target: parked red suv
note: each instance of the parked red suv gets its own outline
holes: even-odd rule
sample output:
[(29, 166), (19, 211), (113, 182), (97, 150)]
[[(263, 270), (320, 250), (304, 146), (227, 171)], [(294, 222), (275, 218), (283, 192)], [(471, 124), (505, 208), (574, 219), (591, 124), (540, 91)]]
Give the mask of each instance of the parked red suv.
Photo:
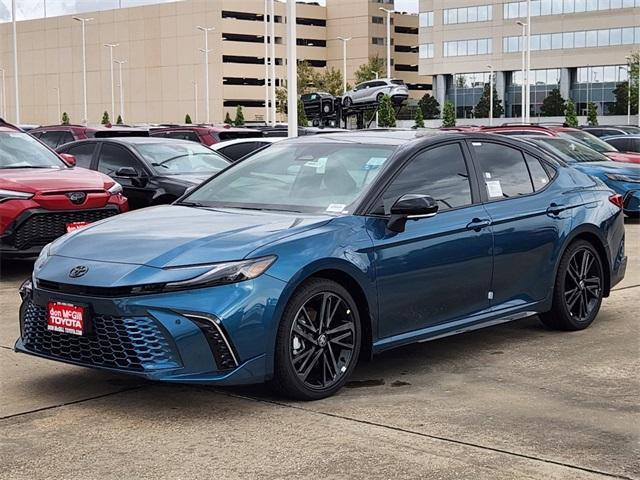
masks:
[(69, 231), (128, 210), (127, 200), (122, 194), (122, 186), (102, 173), (74, 167), (75, 159), (70, 155), (58, 155), (30, 135), (0, 119), (0, 258), (36, 256), (43, 246)]
[(616, 148), (593, 135), (583, 130), (578, 129), (561, 125), (548, 125), (515, 124), (490, 127), (481, 128), (481, 132), (494, 133), (511, 136), (528, 135), (558, 136), (566, 138), (570, 140), (577, 141), (600, 153), (605, 155), (612, 160), (620, 162), (635, 163), (640, 163), (640, 154), (628, 152), (620, 152)]
[(39, 139), (54, 150), (59, 146), (74, 141), (89, 138), (121, 137), (128, 136), (143, 136), (148, 137), (149, 133), (148, 129), (128, 127), (117, 125), (103, 125), (95, 126), (73, 125), (51, 125), (36, 128), (29, 130), (29, 134)]
[(263, 137), (262, 131), (256, 129), (242, 128), (235, 128), (228, 126), (221, 127), (217, 126), (199, 124), (195, 125), (188, 124), (157, 128), (151, 129), (150, 136), (187, 140), (195, 141), (208, 146), (228, 140), (240, 138), (248, 138)]

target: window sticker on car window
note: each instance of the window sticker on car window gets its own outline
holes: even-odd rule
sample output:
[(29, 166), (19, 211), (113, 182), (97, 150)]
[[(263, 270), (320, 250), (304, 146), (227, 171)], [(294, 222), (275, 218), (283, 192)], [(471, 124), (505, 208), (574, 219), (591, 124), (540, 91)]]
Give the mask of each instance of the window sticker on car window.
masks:
[(342, 213), (344, 209), (347, 206), (344, 204), (331, 204), (327, 207), (326, 212), (335, 213)]
[(372, 157), (364, 164), (363, 169), (366, 170), (374, 170), (379, 168), (383, 165), (386, 160), (386, 157)]
[(486, 182), (488, 197), (493, 198), (503, 198), (503, 193), (500, 181), (498, 180), (491, 180)]
[(326, 169), (327, 157), (322, 157), (315, 160), (306, 161), (304, 165), (307, 167), (315, 168), (317, 174), (324, 174)]
[(485, 178), (487, 179), (491, 179), (491, 173), (489, 172), (484, 172)]

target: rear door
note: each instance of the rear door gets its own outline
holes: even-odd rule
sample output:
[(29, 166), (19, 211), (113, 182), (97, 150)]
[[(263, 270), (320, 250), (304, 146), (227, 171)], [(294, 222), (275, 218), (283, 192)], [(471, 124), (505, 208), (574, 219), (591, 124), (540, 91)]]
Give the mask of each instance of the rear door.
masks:
[[(98, 157), (97, 170), (113, 178), (122, 185), (125, 195), (128, 199), (130, 208), (135, 209), (149, 206), (155, 193), (155, 187), (151, 180), (150, 173), (139, 159), (138, 159), (127, 149), (123, 146), (106, 142), (102, 142)], [(135, 169), (137, 175), (133, 177), (119, 175), (117, 171), (124, 167), (129, 167)]]
[(543, 160), (514, 146), (484, 141), (468, 141), (481, 182), (481, 194), (492, 223), (494, 242), (492, 294), (494, 309), (506, 309), (542, 301), (549, 295), (555, 272), (555, 264), (563, 236), (570, 230), (573, 208), (582, 202), (577, 196), (565, 195), (565, 189), (553, 182), (555, 171)]

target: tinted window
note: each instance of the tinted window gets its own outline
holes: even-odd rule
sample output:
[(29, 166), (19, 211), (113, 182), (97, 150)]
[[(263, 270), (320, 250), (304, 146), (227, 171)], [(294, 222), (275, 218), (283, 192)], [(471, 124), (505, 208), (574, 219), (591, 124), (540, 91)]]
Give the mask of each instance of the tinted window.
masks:
[(533, 184), (536, 191), (543, 189), (549, 182), (550, 179), (548, 174), (538, 159), (527, 154), (525, 154), (526, 163), (527, 163)]
[(74, 139), (73, 135), (69, 132), (64, 131), (66, 132), (61, 132), (60, 137), (58, 141), (58, 145), (61, 145), (74, 141)]
[(76, 165), (80, 167), (89, 168), (91, 167), (91, 162), (95, 148), (96, 144), (94, 143), (83, 143), (65, 149), (64, 153), (73, 155), (76, 159)]
[(245, 143), (240, 143), (226, 146), (217, 150), (228, 158), (233, 161), (238, 160), (259, 147), (255, 142), (243, 142)]
[(632, 143), (630, 151), (636, 152), (640, 153), (640, 139), (636, 138), (632, 140)]
[(607, 142), (614, 146), (614, 147), (620, 151), (629, 151), (630, 147), (629, 143), (626, 138), (618, 138), (616, 139), (611, 139), (607, 140)]
[(508, 146), (485, 142), (470, 142), (477, 158), (480, 169), (479, 174), (484, 181), (489, 199), (494, 199), (514, 197), (520, 195), (525, 195), (533, 192), (532, 182), (523, 156), (521, 151)]
[(59, 143), (59, 140), (61, 136), (61, 132), (55, 131), (46, 131), (40, 136), (40, 140), (52, 148), (56, 148)]
[(195, 132), (189, 131), (176, 131), (174, 132), (166, 132), (166, 138), (171, 138), (184, 140), (188, 140), (198, 142), (200, 141), (198, 136)]
[(123, 167), (134, 167), (138, 173), (141, 173), (141, 168), (138, 161), (133, 156), (130, 152), (123, 148), (112, 144), (104, 143), (100, 153), (98, 168), (99, 171), (108, 175), (114, 175), (117, 170)]
[(392, 182), (384, 193), (381, 204), (376, 207), (375, 214), (388, 214), (393, 203), (402, 196), (409, 193), (430, 195), (437, 201), (440, 211), (472, 204), (472, 199), (468, 172), (460, 145), (456, 143), (430, 149), (420, 153), (408, 164)]

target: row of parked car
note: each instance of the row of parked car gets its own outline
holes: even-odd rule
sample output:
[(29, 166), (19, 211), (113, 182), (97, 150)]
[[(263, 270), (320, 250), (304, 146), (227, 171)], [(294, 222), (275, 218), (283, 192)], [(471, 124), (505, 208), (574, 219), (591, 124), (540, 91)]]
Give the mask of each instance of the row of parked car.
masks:
[[(163, 125), (151, 127), (57, 125), (34, 128), (27, 132), (0, 120), (0, 209), (2, 216), (0, 227), (0, 253), (4, 256), (33, 256), (46, 244), (70, 230), (127, 210), (171, 203), (205, 180), (233, 163), (283, 139), (286, 135), (286, 126), (246, 128), (208, 125)], [(618, 142), (620, 138), (640, 142), (640, 128), (627, 126), (576, 129), (560, 125), (506, 125), (498, 127), (455, 127), (455, 131), (479, 131), (523, 138), (586, 173), (598, 178), (623, 197), (625, 213), (634, 217), (640, 214), (640, 150), (626, 147), (622, 152), (607, 141)], [(299, 134), (336, 133), (341, 129), (301, 128)]]

